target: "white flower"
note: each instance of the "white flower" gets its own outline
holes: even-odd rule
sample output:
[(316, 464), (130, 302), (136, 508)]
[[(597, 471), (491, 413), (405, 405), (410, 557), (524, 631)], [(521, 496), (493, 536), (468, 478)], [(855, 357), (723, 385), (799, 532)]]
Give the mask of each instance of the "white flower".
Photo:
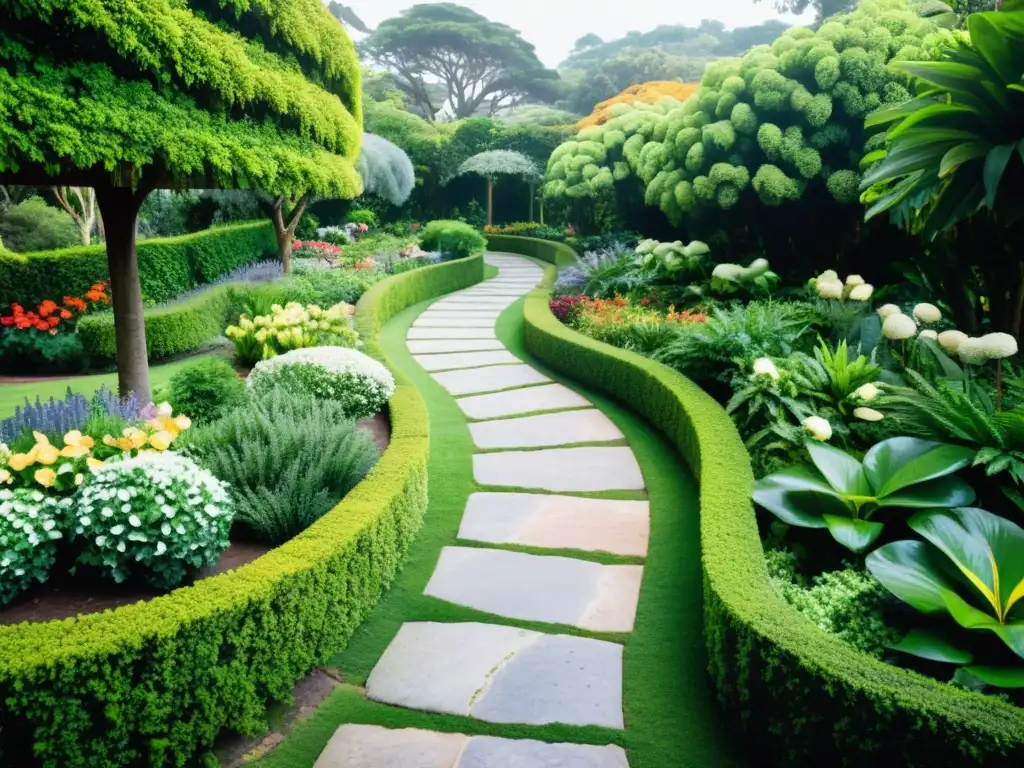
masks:
[(870, 402), (877, 398), (880, 393), (880, 391), (876, 385), (871, 383), (867, 383), (858, 388), (855, 393), (858, 398), (866, 402)]
[(821, 298), (828, 299), (837, 299), (842, 298), (844, 288), (842, 283), (837, 280), (826, 280), (818, 279), (815, 286), (816, 291)]
[(987, 358), (991, 360), (1000, 359), (1013, 356), (1018, 353), (1018, 345), (1016, 339), (1009, 334), (1003, 333), (992, 333), (981, 337), (982, 350)]
[(927, 329), (923, 330), (919, 333), (919, 338), (924, 339), (938, 340), (938, 334), (935, 330)]
[(873, 294), (873, 287), (871, 284), (863, 283), (855, 286), (850, 292), (848, 298), (854, 301), (868, 301)]
[(913, 308), (913, 315), (920, 323), (934, 323), (939, 321), (943, 318), (941, 312), (935, 305), (927, 303), (920, 303)]
[(753, 374), (756, 376), (767, 376), (774, 380), (778, 380), (780, 376), (779, 372), (772, 360), (766, 357), (762, 357), (754, 361), (753, 366)]
[(157, 406), (157, 415), (164, 417), (171, 417), (173, 413), (173, 409), (169, 402), (165, 401)]
[(892, 314), (885, 318), (882, 328), (882, 333), (887, 339), (894, 340), (904, 340), (913, 337), (917, 331), (917, 326), (913, 318), (901, 313), (899, 314)]
[(956, 355), (961, 344), (968, 339), (967, 334), (957, 330), (949, 330), (938, 334), (937, 339), (939, 344), (946, 353), (952, 355)]
[(893, 315), (901, 314), (901, 310), (896, 304), (885, 304), (877, 310), (877, 314), (884, 320)]
[(828, 441), (832, 436), (832, 429), (830, 424), (826, 419), (816, 416), (810, 416), (803, 421), (803, 427), (813, 439), (822, 442)]
[(859, 419), (870, 422), (877, 422), (884, 419), (884, 415), (878, 411), (867, 407), (859, 407), (854, 410), (853, 415)]
[(819, 275), (817, 279), (819, 281), (839, 281), (838, 273), (834, 270), (826, 270)]
[(860, 275), (852, 274), (847, 276), (846, 281), (846, 285), (851, 288), (866, 284), (866, 281)]

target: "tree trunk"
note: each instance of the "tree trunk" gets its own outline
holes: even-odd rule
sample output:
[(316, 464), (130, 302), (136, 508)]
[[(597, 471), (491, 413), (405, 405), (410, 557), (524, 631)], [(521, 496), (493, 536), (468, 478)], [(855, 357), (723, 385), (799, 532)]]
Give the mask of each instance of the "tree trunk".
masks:
[(271, 217), (275, 227), (280, 260), (284, 274), (289, 273), (291, 265), (292, 251), (292, 245), (295, 231), (309, 200), (309, 196), (303, 196), (289, 213), (285, 208), (286, 197), (280, 194), (275, 200)]
[(534, 220), (534, 208), (535, 186), (531, 183), (529, 186), (530, 191), (529, 204), (529, 221), (532, 223)]
[(487, 225), (493, 225), (493, 190), (494, 184), (493, 179), (488, 178), (487, 215)]
[(540, 223), (543, 227), (545, 223), (544, 218), (544, 198), (545, 197), (541, 196), (539, 205), (540, 209)]
[(123, 187), (108, 187), (95, 190), (107, 240), (107, 251), (114, 316), (119, 392), (122, 397), (135, 393), (142, 402), (150, 402), (151, 394), (142, 295), (135, 249), (136, 223), (138, 212), (146, 193)]

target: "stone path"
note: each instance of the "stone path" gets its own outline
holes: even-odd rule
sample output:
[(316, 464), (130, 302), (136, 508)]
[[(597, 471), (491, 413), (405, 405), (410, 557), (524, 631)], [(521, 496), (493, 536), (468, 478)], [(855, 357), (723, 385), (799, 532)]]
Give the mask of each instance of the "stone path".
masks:
[[(473, 473), (480, 490), (470, 495), (457, 538), (466, 545), (445, 546), (424, 593), (489, 615), (487, 622), (407, 622), (402, 626), (366, 680), (367, 698), (391, 705), (497, 723), (536, 725), (556, 723), (622, 729), (622, 644), (605, 638), (563, 634), (568, 626), (593, 634), (632, 631), (644, 569), (641, 564), (609, 564), (579, 557), (585, 551), (637, 558), (646, 557), (649, 535), (649, 506), (635, 497), (645, 487), (638, 463), (619, 429), (585, 398), (520, 361), (496, 338), (497, 317), (541, 280), (543, 270), (528, 260), (508, 254), (487, 254), (487, 262), (499, 268), (499, 277), (439, 299), (418, 317), (408, 332), (407, 345), (415, 360), (453, 397), (467, 418), (474, 445)], [(617, 746), (575, 745), (350, 724), (339, 728), (315, 765), (322, 768), (629, 768), (624, 750)], [(509, 625), (507, 621), (531, 622), (532, 630)], [(528, 546), (530, 554), (497, 547)]]

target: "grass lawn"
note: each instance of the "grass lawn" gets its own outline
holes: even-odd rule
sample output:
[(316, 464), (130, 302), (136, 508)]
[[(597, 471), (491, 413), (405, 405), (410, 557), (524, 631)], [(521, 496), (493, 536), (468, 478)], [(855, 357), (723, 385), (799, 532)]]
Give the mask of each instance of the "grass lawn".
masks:
[[(58, 400), (63, 398), (69, 387), (75, 392), (90, 396), (102, 386), (112, 390), (117, 389), (117, 372), (73, 377), (62, 379), (23, 383), (0, 383), (0, 420), (13, 416), (16, 407), (24, 404), (26, 398), (34, 403), (37, 396), (45, 403), (51, 396)], [(203, 355), (198, 355), (164, 364), (150, 366), (151, 388), (155, 391), (168, 384), (171, 378), (176, 372), (193, 363)]]
[[(390, 590), (343, 651), (330, 660), (346, 681), (274, 751), (256, 762), (260, 768), (310, 768), (339, 724), (360, 723), (508, 737), (595, 744), (618, 743), (627, 750), (631, 768), (712, 768), (745, 764), (721, 725), (706, 678), (701, 628), (702, 598), (697, 495), (693, 479), (671, 447), (640, 419), (607, 399), (583, 390), (540, 366), (527, 355), (522, 340), (522, 300), (501, 315), (497, 328), (498, 336), (516, 355), (591, 399), (622, 430), (638, 459), (650, 494), (652, 522), (651, 541), (634, 632), (622, 635), (593, 633), (570, 626), (544, 624), (497, 617), (422, 594), (444, 546), (454, 543), (468, 495), (475, 490), (471, 462), (473, 447), (466, 420), (454, 400), (413, 361), (405, 346), (406, 330), (430, 301), (405, 311), (386, 325), (379, 339), (394, 364), (407, 374), (429, 404), (431, 429), (429, 505), (425, 523)], [(361, 686), (404, 621), (483, 621), (555, 633), (595, 637), (625, 643), (624, 692), (626, 730), (560, 725), (534, 726), (493, 724), (465, 717), (409, 710), (367, 700)], [(607, 563), (623, 560), (607, 555), (548, 551), (544, 554), (569, 554)], [(633, 499), (637, 494), (592, 494)], [(525, 551), (521, 548), (490, 544), (492, 548)]]

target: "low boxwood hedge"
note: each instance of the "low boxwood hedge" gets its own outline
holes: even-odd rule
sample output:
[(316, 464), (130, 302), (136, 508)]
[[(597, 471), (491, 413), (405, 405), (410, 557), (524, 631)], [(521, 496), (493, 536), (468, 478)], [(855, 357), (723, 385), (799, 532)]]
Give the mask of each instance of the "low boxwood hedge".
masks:
[[(242, 265), (277, 256), (277, 244), (273, 226), (268, 220), (222, 226), (179, 237), (144, 240), (137, 244), (138, 269), (144, 298), (157, 303), (167, 301), (198, 286), (213, 282)], [(101, 244), (20, 254), (0, 250), (0, 309), (14, 301), (31, 307), (46, 299), (60, 301), (63, 296), (81, 296), (93, 283), (109, 279), (105, 246)]]
[[(876, 765), (933, 766), (1020, 766), (1024, 758), (1024, 711), (997, 698), (964, 691), (872, 658), (819, 629), (784, 601), (770, 585), (750, 495), (753, 479), (748, 454), (730, 418), (716, 401), (684, 376), (657, 362), (585, 337), (561, 324), (549, 311), (549, 288), (532, 291), (525, 305), (526, 343), (532, 354), (557, 371), (620, 400), (661, 430), (679, 451), (699, 480), (705, 604), (704, 630), (711, 678), (719, 700), (753, 752), (765, 763), (797, 765), (815, 764)], [(535, 243), (530, 249), (545, 252), (544, 261), (555, 261), (553, 250)], [(512, 243), (504, 242), (502, 250), (513, 251)], [(548, 270), (549, 287), (555, 270)]]
[[(28, 765), (35, 761), (52, 768), (199, 764), (218, 733), (226, 728), (253, 735), (264, 728), (268, 701), (289, 699), (294, 682), (342, 648), (391, 582), (423, 516), (427, 502), (428, 416), (423, 400), (412, 386), (400, 385), (389, 404), (392, 428), (389, 446), (374, 469), (338, 506), (296, 538), (247, 565), (161, 597), (110, 611), (67, 620), (0, 626), (0, 765)], [(356, 320), (372, 353), (377, 349), (372, 340), (386, 319), (410, 305), (480, 280), (484, 272), (480, 257), (402, 274), (376, 285), (360, 302)]]

